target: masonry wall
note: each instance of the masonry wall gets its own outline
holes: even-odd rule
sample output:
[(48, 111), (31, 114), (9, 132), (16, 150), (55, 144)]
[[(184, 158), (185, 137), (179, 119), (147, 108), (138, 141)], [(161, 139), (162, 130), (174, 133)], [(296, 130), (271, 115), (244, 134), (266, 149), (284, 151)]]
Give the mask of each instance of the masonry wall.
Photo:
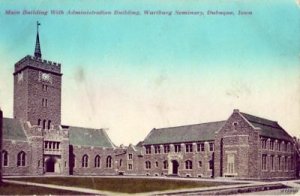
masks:
[[(8, 153), (8, 166), (3, 166), (3, 176), (8, 176), (6, 175), (13, 176), (20, 175), (22, 176), (31, 174), (31, 161), (32, 157), (31, 152), (31, 148), (29, 143), (25, 141), (7, 140), (3, 140), (3, 150), (7, 151)], [(23, 150), (26, 154), (26, 161), (25, 166), (17, 166), (17, 155)]]
[[(258, 130), (255, 130), (238, 112), (234, 112), (227, 121), (221, 130), (216, 134), (215, 139), (215, 165), (214, 165), (216, 177), (221, 176), (230, 176), (240, 178), (259, 178), (259, 157), (258, 153), (259, 139), (259, 135)], [(227, 162), (228, 160), (229, 154), (233, 154), (234, 158), (234, 174), (228, 171), (228, 166)]]
[[(119, 164), (115, 162), (114, 149), (98, 147), (84, 146), (76, 146), (70, 145), (70, 173), (74, 175), (113, 175), (117, 174), (117, 164)], [(88, 166), (83, 168), (82, 163), (82, 159), (84, 155), (88, 155)], [(98, 154), (100, 157), (100, 167), (95, 167), (95, 158)], [(107, 158), (109, 155), (112, 159), (111, 163), (111, 167), (107, 167), (106, 162), (107, 162)]]
[[(151, 154), (146, 154), (145, 148), (143, 151), (143, 157), (139, 161), (139, 174), (155, 176), (172, 175), (172, 172), (170, 168), (173, 160), (175, 160), (179, 163), (178, 172), (178, 176), (185, 177), (204, 177), (209, 178), (213, 176), (213, 169), (210, 169), (210, 161), (214, 162), (214, 151), (210, 151), (209, 144), (214, 142), (212, 141), (207, 141), (203, 142), (198, 143), (204, 143), (204, 151), (197, 151), (197, 143), (187, 143), (193, 145), (192, 152), (186, 152), (186, 143), (181, 143), (181, 152), (175, 152), (174, 145), (170, 144), (170, 153), (164, 153), (163, 145), (159, 145), (160, 147), (160, 153), (155, 154), (154, 145), (150, 146), (152, 147)], [(192, 168), (186, 168), (186, 161), (192, 161)], [(151, 168), (149, 169), (146, 168), (146, 161), (151, 161)], [(164, 165), (164, 161), (168, 161), (168, 166), (165, 170)]]
[[(32, 125), (38, 125), (38, 119), (45, 120), (50, 120), (53, 125), (61, 125), (61, 79), (60, 66), (50, 63), (28, 57), (24, 60), (19, 62), (15, 64), (14, 83), (14, 118), (21, 119), (26, 121), (30, 121)], [(49, 74), (51, 78), (48, 82), (41, 77), (43, 73)], [(42, 103), (42, 99), (47, 99), (47, 107)], [(44, 89), (43, 85), (48, 86)]]

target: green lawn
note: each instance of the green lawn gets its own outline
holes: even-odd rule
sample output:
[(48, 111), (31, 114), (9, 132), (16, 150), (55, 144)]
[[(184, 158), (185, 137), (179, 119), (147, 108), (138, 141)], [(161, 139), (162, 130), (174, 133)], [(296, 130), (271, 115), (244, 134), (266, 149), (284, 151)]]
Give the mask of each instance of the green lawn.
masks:
[(48, 194), (55, 195), (74, 195), (83, 194), (77, 192), (62, 190), (54, 189), (39, 187), (25, 185), (21, 185), (6, 183), (4, 183), (0, 185), (0, 195), (34, 195), (32, 194), (41, 195), (50, 195)]
[(211, 182), (203, 182), (205, 181), (198, 182), (178, 180), (158, 179), (148, 179), (126, 178), (117, 178), (85, 177), (87, 178), (81, 177), (49, 177), (45, 178), (17, 178), (11, 180), (17, 180), (31, 182), (51, 184), (66, 186), (80, 187), (100, 190), (107, 191), (127, 193), (138, 193), (156, 191), (170, 190), (188, 188), (194, 188), (215, 186), (222, 185), (231, 184), (233, 183)]

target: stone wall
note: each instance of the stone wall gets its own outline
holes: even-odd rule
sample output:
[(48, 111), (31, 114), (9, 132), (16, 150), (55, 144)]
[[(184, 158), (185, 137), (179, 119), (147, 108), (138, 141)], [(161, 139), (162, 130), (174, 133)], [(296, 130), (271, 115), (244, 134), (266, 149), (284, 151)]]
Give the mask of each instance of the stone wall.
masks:
[[(72, 146), (71, 144), (70, 149), (70, 154), (71, 158), (70, 163), (70, 169), (72, 174), (75, 175), (113, 175), (117, 174), (117, 163), (115, 163), (114, 149), (98, 147), (84, 146)], [(82, 164), (82, 160), (84, 155), (88, 155), (88, 166), (83, 168)], [(100, 167), (95, 167), (95, 158), (98, 154), (100, 157)], [(106, 165), (107, 157), (109, 156), (112, 158), (111, 163), (111, 167), (107, 167)]]
[[(186, 152), (186, 144), (184, 143), (180, 144), (181, 148), (181, 152), (175, 152), (174, 144), (170, 144), (170, 153), (164, 153), (163, 145), (159, 145), (160, 147), (160, 153), (155, 154), (155, 150), (153, 144), (151, 147), (151, 154), (146, 154), (146, 151), (144, 147), (143, 153), (143, 157), (139, 159), (139, 164), (138, 168), (140, 174), (145, 175), (152, 175), (156, 176), (167, 175), (172, 175), (173, 173), (172, 169), (173, 165), (173, 161), (177, 161), (179, 165), (178, 168), (178, 176), (185, 177), (213, 177), (213, 169), (210, 169), (210, 161), (214, 161), (213, 158), (214, 151), (210, 151), (209, 144), (214, 142), (212, 141), (199, 142), (204, 144), (204, 151), (197, 151), (197, 143), (187, 143), (192, 145), (192, 152)], [(192, 168), (186, 168), (186, 161), (192, 161)], [(151, 161), (151, 168), (146, 168), (146, 161)], [(168, 167), (164, 169), (164, 161), (167, 161)]]
[[(31, 175), (31, 159), (32, 161), (31, 148), (29, 142), (25, 141), (7, 140), (3, 140), (3, 150), (7, 151), (8, 153), (8, 166), (3, 166), (3, 174), (4, 176), (11, 175), (9, 176), (19, 175), (23, 176), (24, 175)], [(17, 166), (17, 155), (23, 150), (26, 154), (26, 161), (25, 166)]]
[[(14, 82), (14, 117), (26, 121), (30, 121), (32, 125), (38, 125), (38, 119), (47, 120), (47, 125), (50, 119), (52, 125), (61, 125), (61, 78), (60, 67), (56, 64), (46, 62), (42, 61), (37, 61), (31, 58), (21, 61), (15, 65)], [(45, 80), (42, 75), (45, 73), (49, 75), (49, 79)], [(48, 101), (46, 105), (43, 104), (43, 99)]]

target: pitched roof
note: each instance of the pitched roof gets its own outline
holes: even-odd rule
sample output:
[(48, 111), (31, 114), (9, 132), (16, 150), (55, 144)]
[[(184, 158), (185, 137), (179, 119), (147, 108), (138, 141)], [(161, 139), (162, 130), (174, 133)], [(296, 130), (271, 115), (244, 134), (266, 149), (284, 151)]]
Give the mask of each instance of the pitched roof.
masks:
[(205, 141), (214, 140), (215, 134), (215, 132), (219, 130), (225, 123), (225, 121), (220, 121), (218, 122), (214, 122), (199, 124), (182, 126), (165, 128), (156, 129), (152, 129), (152, 130), (145, 139), (143, 143), (144, 145), (153, 144), (175, 143), (188, 142)]
[(272, 138), (281, 139), (287, 140), (291, 142), (292, 138), (276, 121), (273, 121), (259, 117), (244, 113), (240, 113), (255, 127), (260, 128), (259, 131), (260, 131), (260, 135)]
[(103, 129), (95, 129), (79, 127), (71, 126), (63, 126), (69, 128), (69, 137), (70, 143), (71, 145), (90, 146), (105, 147), (109, 148), (113, 148), (114, 146), (107, 134)]
[(26, 141), (27, 141), (27, 138), (24, 130), (22, 126), (20, 121), (16, 119), (8, 118), (3, 118), (3, 139), (15, 140)]

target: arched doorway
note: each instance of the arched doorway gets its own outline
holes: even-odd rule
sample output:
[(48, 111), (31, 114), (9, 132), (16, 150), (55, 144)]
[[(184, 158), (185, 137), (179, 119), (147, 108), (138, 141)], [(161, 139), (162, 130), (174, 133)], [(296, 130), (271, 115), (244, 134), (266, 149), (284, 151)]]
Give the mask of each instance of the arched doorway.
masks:
[(174, 175), (178, 175), (178, 170), (179, 164), (177, 160), (172, 160), (172, 174)]
[(50, 158), (48, 158), (45, 163), (46, 169), (45, 167), (46, 171), (47, 172), (55, 172), (55, 166), (56, 160), (52, 157)]

